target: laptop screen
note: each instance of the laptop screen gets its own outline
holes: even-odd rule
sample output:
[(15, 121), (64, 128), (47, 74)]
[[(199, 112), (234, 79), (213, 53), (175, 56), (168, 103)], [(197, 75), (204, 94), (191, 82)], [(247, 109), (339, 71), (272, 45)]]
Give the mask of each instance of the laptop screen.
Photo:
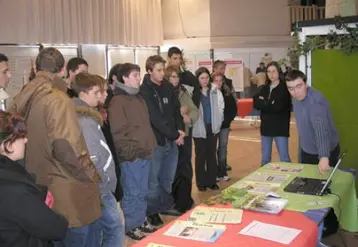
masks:
[(325, 184), (320, 193), (320, 194), (324, 193), (324, 192), (329, 184), (329, 183), (332, 179), (334, 174), (338, 168), (341, 163), (343, 158), (346, 154), (346, 152), (343, 152), (340, 156), (338, 161), (337, 163), (331, 172)]

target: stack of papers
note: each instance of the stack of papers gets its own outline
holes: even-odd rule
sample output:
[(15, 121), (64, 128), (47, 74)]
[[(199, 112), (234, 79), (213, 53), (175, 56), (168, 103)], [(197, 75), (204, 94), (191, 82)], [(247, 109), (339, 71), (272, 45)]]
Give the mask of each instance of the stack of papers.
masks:
[(281, 185), (272, 183), (267, 183), (248, 181), (242, 181), (244, 182), (237, 183), (235, 186), (240, 189), (244, 189), (247, 190), (248, 193), (253, 194), (266, 194), (270, 192), (272, 192), (277, 193), (279, 190)]
[(273, 198), (269, 198), (264, 196), (256, 195), (250, 195), (246, 198), (248, 199), (243, 203), (242, 208), (248, 210), (261, 212), (266, 213), (275, 214), (279, 214), (284, 208), (287, 204), (289, 200), (283, 199)]
[(208, 223), (229, 224), (240, 224), (242, 221), (242, 216), (243, 212), (241, 209), (225, 208), (209, 207), (197, 206), (192, 212), (189, 218), (190, 221), (194, 221), (198, 223)]
[(226, 229), (226, 226), (222, 225), (206, 224), (198, 223), (189, 221), (185, 221), (177, 220), (163, 235), (174, 237), (182, 238), (184, 239), (200, 241), (213, 243), (219, 238)]
[(239, 234), (255, 237), (271, 241), (276, 242), (287, 245), (291, 243), (301, 232), (301, 230), (296, 229), (292, 228), (284, 227), (276, 225), (263, 223), (263, 222), (256, 221), (252, 221), (251, 223), (239, 232)]
[(246, 180), (251, 181), (267, 182), (272, 183), (276, 183), (281, 184), (288, 180), (288, 178), (291, 176), (289, 175), (274, 174), (266, 173), (262, 173), (256, 172), (248, 176)]

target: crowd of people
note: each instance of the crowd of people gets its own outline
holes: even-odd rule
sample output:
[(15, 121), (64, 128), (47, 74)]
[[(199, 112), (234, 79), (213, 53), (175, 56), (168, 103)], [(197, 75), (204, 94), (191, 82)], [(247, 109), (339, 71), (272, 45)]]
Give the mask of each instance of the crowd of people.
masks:
[[(56, 48), (43, 48), (35, 60), (36, 74), (14, 99), (8, 111), (0, 111), (0, 187), (0, 243), (4, 246), (106, 247), (125, 246), (125, 237), (138, 241), (157, 230), (163, 223), (161, 216), (165, 214), (179, 216), (195, 206), (191, 195), (193, 175), (192, 161), (192, 139), (195, 144), (195, 180), (198, 191), (219, 190), (218, 182), (229, 180), (227, 158), (228, 142), (231, 123), (237, 114), (236, 95), (232, 81), (225, 77), (225, 61), (214, 61), (212, 73), (206, 68), (198, 68), (195, 75), (185, 69), (181, 50), (175, 46), (168, 50), (168, 64), (159, 54), (147, 58), (145, 68), (146, 74), (142, 80), (140, 74), (141, 69), (138, 65), (129, 63), (117, 64), (113, 66), (106, 80), (100, 76), (88, 73), (89, 64), (83, 58), (72, 58), (66, 64), (63, 56)], [(277, 63), (273, 62), (266, 67), (268, 81), (254, 98), (254, 106), (261, 111), (262, 165), (271, 162), (272, 141), (275, 141), (282, 161), (290, 162), (288, 147), (292, 95), (293, 99), (304, 162), (318, 164), (320, 171), (324, 172), (333, 164), (339, 151), (338, 136), (334, 126), (327, 102), (321, 94), (307, 86), (305, 74), (294, 69), (283, 78)], [(5, 88), (11, 77), (6, 56), (0, 53), (0, 87)]]

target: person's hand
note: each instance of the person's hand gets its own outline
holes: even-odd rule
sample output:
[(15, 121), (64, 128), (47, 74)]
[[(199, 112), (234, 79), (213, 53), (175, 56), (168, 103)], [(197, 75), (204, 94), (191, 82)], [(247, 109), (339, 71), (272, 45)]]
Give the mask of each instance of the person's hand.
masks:
[(329, 169), (330, 171), (329, 160), (327, 157), (323, 157), (319, 160), (318, 167), (321, 174), (322, 174), (328, 171)]
[(183, 119), (184, 123), (189, 125), (190, 123), (191, 125), (191, 120), (189, 116), (187, 115), (183, 115)]
[(180, 111), (182, 116), (190, 114), (189, 113), (189, 108), (186, 106), (181, 106)]
[(263, 96), (259, 96), (259, 99), (264, 100), (264, 97)]
[(46, 196), (45, 203), (49, 208), (52, 208), (54, 205), (54, 199), (53, 194), (49, 191), (48, 191)]
[(179, 134), (179, 136), (177, 140), (174, 142), (179, 146), (180, 146), (184, 144), (184, 142), (185, 132), (184, 132), (180, 130), (178, 130)]

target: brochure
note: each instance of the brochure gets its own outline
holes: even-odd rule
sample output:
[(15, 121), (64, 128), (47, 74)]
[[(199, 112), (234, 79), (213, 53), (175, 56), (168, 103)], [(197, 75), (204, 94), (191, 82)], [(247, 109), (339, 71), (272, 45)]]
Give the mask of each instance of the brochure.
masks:
[(236, 187), (240, 189), (245, 189), (248, 193), (253, 194), (266, 194), (270, 192), (272, 192), (276, 193), (279, 191), (280, 187), (280, 185), (279, 184), (269, 183), (264, 183), (249, 181), (244, 181), (236, 184)]
[(271, 241), (276, 242), (283, 244), (288, 245), (301, 233), (301, 230), (270, 224), (265, 223), (257, 221), (252, 221), (252, 222), (239, 232), (239, 234), (251, 236)]
[(260, 195), (249, 195), (245, 201), (242, 205), (242, 208), (248, 210), (261, 212), (266, 213), (275, 214), (279, 214), (284, 208), (287, 204), (288, 200), (284, 199), (274, 198), (270, 198)]
[(163, 234), (168, 236), (181, 238), (191, 240), (214, 243), (223, 233), (226, 229), (226, 225), (220, 225), (208, 224), (198, 223), (190, 221), (184, 221), (178, 220)]
[(291, 175), (281, 174), (275, 174), (265, 173), (255, 172), (247, 177), (247, 181), (254, 181), (272, 183), (276, 183), (281, 184), (288, 180), (288, 179), (290, 176)]
[(242, 221), (242, 217), (243, 211), (240, 209), (227, 208), (207, 207), (199, 206), (194, 209), (190, 215), (189, 219), (190, 221), (194, 221), (198, 223), (209, 223), (230, 224), (240, 224)]
[(270, 164), (266, 166), (268, 167), (267, 168), (272, 171), (286, 173), (299, 173), (303, 170), (303, 166), (299, 165), (284, 165), (274, 164)]

